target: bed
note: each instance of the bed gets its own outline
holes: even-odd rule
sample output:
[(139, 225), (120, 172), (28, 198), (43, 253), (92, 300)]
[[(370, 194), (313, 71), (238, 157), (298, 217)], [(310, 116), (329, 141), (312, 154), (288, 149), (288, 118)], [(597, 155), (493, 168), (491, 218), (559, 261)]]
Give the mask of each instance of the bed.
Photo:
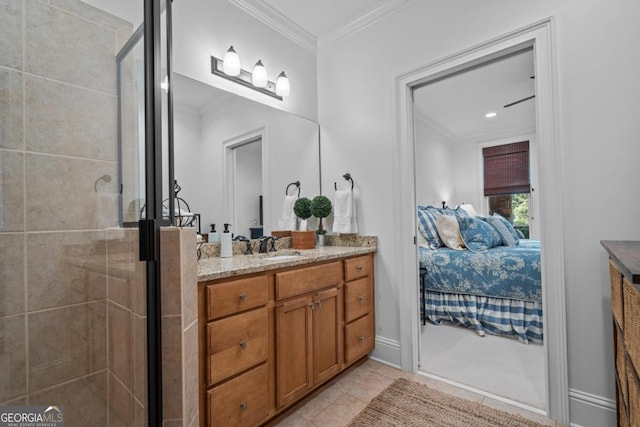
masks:
[[(519, 238), (513, 245), (507, 247), (501, 243), (473, 250), (452, 249), (443, 244), (438, 247), (432, 242), (419, 245), (421, 318), (423, 326), (428, 321), (439, 326), (444, 321), (474, 329), (481, 335), (490, 334), (516, 337), (523, 343), (543, 341), (543, 317), (541, 284), (540, 241)], [(453, 211), (444, 212), (438, 208), (438, 215), (450, 215), (458, 218), (465, 215)], [(458, 221), (476, 224), (477, 220), (464, 219)]]

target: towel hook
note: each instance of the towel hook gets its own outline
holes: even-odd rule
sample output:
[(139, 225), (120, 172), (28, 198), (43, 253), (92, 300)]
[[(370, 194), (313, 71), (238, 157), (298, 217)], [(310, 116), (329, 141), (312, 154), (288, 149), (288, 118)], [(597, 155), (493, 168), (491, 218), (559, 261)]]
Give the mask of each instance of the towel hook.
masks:
[[(354, 181), (351, 176), (348, 172), (343, 175), (344, 180), (351, 181), (351, 190), (355, 189), (354, 188)], [(336, 191), (337, 189), (337, 184), (338, 183), (334, 182), (334, 187)]]
[(289, 188), (293, 185), (293, 186), (297, 187), (298, 191), (298, 197), (300, 196), (300, 192), (301, 188), (300, 187), (301, 185), (299, 180), (298, 180), (287, 185), (285, 192), (285, 195), (288, 195)]
[(94, 188), (95, 192), (98, 192), (98, 190), (97, 186), (100, 181), (103, 181), (107, 183), (111, 181), (111, 179), (112, 179), (110, 175), (105, 174), (97, 179), (94, 184)]

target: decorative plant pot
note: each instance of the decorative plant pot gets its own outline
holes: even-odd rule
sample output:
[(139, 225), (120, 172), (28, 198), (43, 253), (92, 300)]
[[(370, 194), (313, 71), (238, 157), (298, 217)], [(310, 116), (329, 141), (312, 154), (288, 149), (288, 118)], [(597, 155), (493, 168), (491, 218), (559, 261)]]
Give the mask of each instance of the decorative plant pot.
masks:
[(318, 234), (316, 235), (317, 239), (316, 244), (318, 247), (322, 247), (325, 246), (325, 234)]
[(311, 249), (315, 248), (315, 231), (291, 231), (292, 243), (292, 248), (297, 249)]

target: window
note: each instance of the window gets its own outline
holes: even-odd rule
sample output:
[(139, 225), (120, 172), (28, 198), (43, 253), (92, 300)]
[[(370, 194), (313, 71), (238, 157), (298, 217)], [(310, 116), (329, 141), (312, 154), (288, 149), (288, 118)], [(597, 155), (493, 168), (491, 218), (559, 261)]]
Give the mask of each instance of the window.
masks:
[(505, 218), (513, 224), (515, 228), (521, 231), (525, 237), (529, 238), (529, 198), (530, 188), (529, 165), (529, 141), (515, 143), (483, 148), (484, 168), (484, 194), (487, 198), (489, 216), (497, 213)]

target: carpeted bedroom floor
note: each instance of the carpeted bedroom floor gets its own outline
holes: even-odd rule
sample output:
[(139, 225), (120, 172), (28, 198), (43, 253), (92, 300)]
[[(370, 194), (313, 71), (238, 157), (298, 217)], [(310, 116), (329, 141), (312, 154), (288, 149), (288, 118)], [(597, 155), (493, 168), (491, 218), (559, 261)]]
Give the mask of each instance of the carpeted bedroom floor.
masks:
[(422, 336), (420, 354), (420, 371), (440, 377), (538, 408), (543, 408), (545, 396), (544, 347), (539, 344), (522, 344), (518, 340), (488, 335), (481, 337), (475, 332), (469, 329), (447, 325), (436, 325), (429, 324), (421, 326)]

